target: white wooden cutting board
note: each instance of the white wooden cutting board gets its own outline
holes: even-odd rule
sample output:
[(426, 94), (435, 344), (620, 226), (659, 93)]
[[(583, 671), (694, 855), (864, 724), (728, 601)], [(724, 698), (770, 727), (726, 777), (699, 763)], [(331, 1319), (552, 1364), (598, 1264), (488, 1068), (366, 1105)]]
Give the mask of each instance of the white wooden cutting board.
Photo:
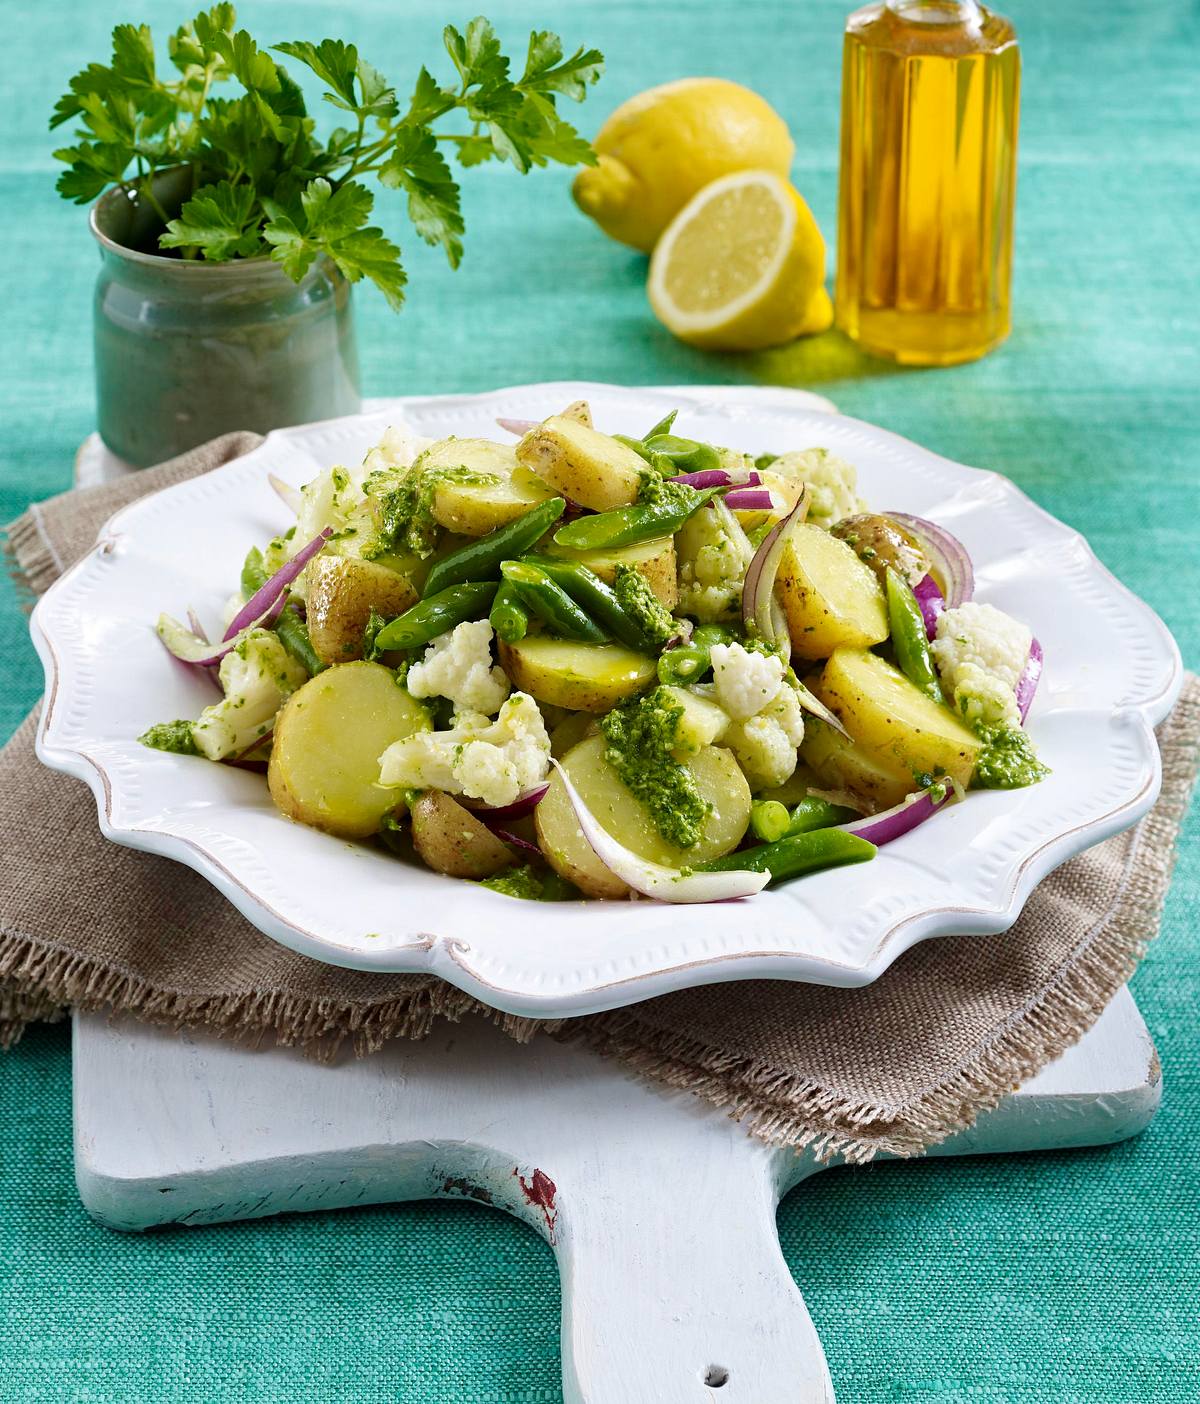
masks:
[[(468, 1195), (530, 1223), (552, 1245), (561, 1271), (563, 1388), (566, 1404), (801, 1404), (834, 1399), (819, 1339), (782, 1255), (776, 1229), (777, 1202), (792, 1186), (820, 1169), (809, 1155), (769, 1148), (695, 1097), (656, 1090), (589, 1052), (541, 1039), (519, 1047), (482, 1020), (442, 1026), (424, 1043), (396, 1041), (376, 1056), (325, 1066), (281, 1048), (253, 1053), (193, 1032), (173, 1034), (131, 1022), (76, 1015), (74, 1035), (75, 1156), (78, 1187), (87, 1211), (115, 1230), (206, 1225), (247, 1218), (402, 1200)], [(954, 1155), (1106, 1144), (1131, 1136), (1148, 1124), (1158, 1105), (1161, 1079), (1152, 1043), (1129, 994), (1124, 990), (1083, 1042), (936, 1154)]]

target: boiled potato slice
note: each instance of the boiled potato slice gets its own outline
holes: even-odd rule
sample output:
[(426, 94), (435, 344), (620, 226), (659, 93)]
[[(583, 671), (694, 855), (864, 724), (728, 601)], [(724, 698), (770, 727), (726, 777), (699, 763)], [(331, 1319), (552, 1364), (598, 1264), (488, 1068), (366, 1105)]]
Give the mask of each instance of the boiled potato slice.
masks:
[(589, 428), (593, 428), (593, 420), (589, 403), (584, 400), (577, 400), (569, 405), (562, 411), (561, 418), (567, 419), (583, 425)]
[(776, 593), (786, 615), (794, 654), (806, 659), (827, 658), (838, 646), (863, 647), (886, 640), (890, 629), (883, 592), (873, 571), (855, 555), (853, 548), (821, 528), (804, 522), (793, 529), (783, 552), (776, 583)]
[(417, 798), (411, 807), (412, 834), (415, 850), (430, 869), (451, 876), (472, 879), (486, 878), (513, 864), (514, 854), (483, 822), (452, 797), (440, 791), (428, 791)]
[[(731, 752), (710, 746), (684, 761), (695, 777), (701, 794), (712, 807), (699, 843), (686, 851), (664, 841), (645, 808), (632, 794), (605, 759), (606, 741), (602, 735), (585, 740), (569, 752), (562, 764), (592, 814), (613, 837), (640, 857), (675, 868), (716, 858), (733, 850), (746, 832), (750, 810), (750, 790)], [(539, 847), (553, 867), (588, 896), (618, 898), (628, 895), (629, 887), (601, 864), (583, 837), (557, 770), (549, 778), (549, 790), (535, 811)]]
[(390, 670), (374, 662), (358, 661), (329, 668), (307, 682), (292, 695), (276, 719), (268, 776), (270, 792), (279, 810), (294, 819), (342, 837), (360, 839), (377, 831), (382, 817), (397, 806), (397, 792), (379, 786), (379, 756), (392, 743), (431, 726), (426, 711), (399, 686)]
[(676, 730), (676, 752), (681, 755), (694, 754), (707, 746), (720, 741), (729, 727), (731, 719), (716, 702), (686, 688), (667, 685), (663, 690), (673, 704), (683, 709)]
[(570, 713), (550, 730), (551, 755), (556, 759), (561, 759), (581, 741), (587, 737), (598, 733), (598, 721), (595, 714), (587, 712)]
[(833, 728), (815, 718), (806, 718), (805, 732), (799, 755), (816, 777), (811, 783), (828, 790), (844, 790), (860, 801), (869, 812), (878, 813), (900, 803), (915, 787), (913, 777), (898, 764), (873, 753), (842, 736)]
[(563, 415), (553, 416), (525, 434), (516, 447), (516, 458), (540, 479), (562, 495), (596, 511), (604, 511), (631, 504), (636, 500), (641, 477), (647, 466), (638, 454), (617, 440)]
[(435, 484), (432, 500), (433, 516), (441, 526), (467, 537), (480, 537), (516, 519), (553, 494), (538, 478), (518, 464), (513, 447), (483, 439), (449, 438), (433, 445), (417, 459), (416, 469), (462, 467), (475, 475), (495, 480), (475, 483), (444, 481)]
[(674, 538), (666, 537), (608, 550), (574, 551), (554, 545), (547, 547), (550, 554), (581, 563), (610, 585), (614, 583), (618, 565), (629, 565), (644, 577), (659, 601), (670, 611), (678, 604), (677, 563)]
[(603, 713), (650, 687), (657, 679), (656, 660), (614, 644), (586, 644), (545, 636), (530, 636), (516, 644), (499, 643), (499, 662), (516, 689), (527, 692), (538, 701), (582, 712)]
[(399, 615), (417, 600), (417, 590), (408, 578), (378, 563), (350, 557), (320, 555), (307, 566), (307, 624), (314, 650), (322, 661), (330, 664), (350, 661), (361, 657), (364, 631), (372, 609), (385, 616)]
[(951, 776), (965, 787), (970, 781), (983, 743), (946, 707), (933, 701), (890, 664), (873, 653), (862, 649), (838, 648), (828, 660), (812, 690), (836, 714), (856, 742), (886, 766), (910, 777), (926, 774)]

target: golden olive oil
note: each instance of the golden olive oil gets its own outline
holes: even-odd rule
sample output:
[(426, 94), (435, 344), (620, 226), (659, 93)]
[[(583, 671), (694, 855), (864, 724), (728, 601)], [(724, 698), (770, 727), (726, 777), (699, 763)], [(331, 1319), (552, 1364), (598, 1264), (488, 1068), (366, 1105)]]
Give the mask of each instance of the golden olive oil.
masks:
[(1020, 57), (1012, 23), (971, 0), (884, 0), (856, 11), (848, 20), (844, 40), (838, 256), (836, 299), (838, 325), (866, 350), (912, 365), (947, 365), (980, 357), (1004, 339), (1010, 328), (1010, 295)]

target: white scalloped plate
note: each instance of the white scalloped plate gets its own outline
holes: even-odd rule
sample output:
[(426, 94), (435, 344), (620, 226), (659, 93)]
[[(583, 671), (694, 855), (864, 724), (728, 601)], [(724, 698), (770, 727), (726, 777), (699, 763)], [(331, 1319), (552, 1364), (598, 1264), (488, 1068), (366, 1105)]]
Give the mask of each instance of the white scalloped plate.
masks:
[[(737, 390), (653, 391), (574, 383), (521, 387), (485, 395), (400, 400), (389, 410), (274, 433), (254, 452), (204, 477), (174, 486), (121, 511), (107, 525), (95, 550), (48, 591), (34, 613), (33, 636), (46, 668), (47, 694), (36, 747), (43, 763), (86, 780), (97, 798), (102, 831), (117, 842), (177, 859), (200, 871), (267, 935), (318, 960), (365, 970), (435, 973), (494, 1007), (529, 1016), (560, 1017), (599, 1011), (695, 984), (746, 978), (783, 978), (846, 986), (868, 984), (915, 942), (944, 933), (996, 933), (1011, 926), (1038, 880), (1070, 856), (1139, 820), (1159, 793), (1160, 760), (1152, 728), (1170, 711), (1183, 678), (1178, 650), (1161, 621), (1103, 568), (1079, 535), (1053, 519), (1004, 478), (950, 462), (868, 423), (788, 405), (787, 396)], [(602, 427), (634, 434), (680, 403), (682, 432), (755, 452), (824, 445), (855, 463), (868, 501), (936, 518), (964, 540), (977, 566), (977, 595), (1028, 622), (1045, 646), (1046, 670), (1028, 725), (1052, 776), (1027, 791), (978, 793), (886, 848), (870, 864), (825, 872), (738, 903), (680, 908), (648, 902), (522, 903), (291, 823), (276, 812), (260, 776), (145, 749), (135, 739), (149, 723), (197, 713), (212, 697), (205, 684), (166, 656), (151, 627), (159, 610), (216, 618), (249, 543), (265, 539), (285, 523), (267, 471), (299, 485), (333, 461), (354, 461), (401, 415), (421, 434), (495, 435), (494, 417), (540, 418), (579, 397), (588, 398)]]

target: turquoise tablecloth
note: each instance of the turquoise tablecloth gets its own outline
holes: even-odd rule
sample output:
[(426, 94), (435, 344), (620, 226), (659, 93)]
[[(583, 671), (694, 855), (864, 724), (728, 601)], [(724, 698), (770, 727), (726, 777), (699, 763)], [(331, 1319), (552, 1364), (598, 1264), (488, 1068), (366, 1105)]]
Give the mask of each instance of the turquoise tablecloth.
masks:
[[(457, 276), (407, 236), (413, 292), (398, 320), (369, 294), (359, 300), (367, 393), (464, 391), (556, 377), (638, 382), (772, 382), (822, 388), (843, 407), (960, 460), (1005, 471), (1049, 509), (1082, 529), (1111, 568), (1165, 617), (1193, 668), (1200, 663), (1197, 219), (1200, 31), (1194, 6), (1161, 0), (1018, 2), (1011, 7), (1025, 51), (1014, 335), (984, 363), (938, 373), (898, 373), (862, 359), (836, 336), (747, 359), (705, 357), (674, 342), (649, 318), (640, 259), (607, 242), (572, 209), (564, 174), (477, 170), (467, 184), (468, 257)], [(177, 1401), (191, 1400), (557, 1401), (558, 1292), (551, 1252), (528, 1229), (473, 1205), (416, 1205), (128, 1239), (91, 1225), (72, 1186), (68, 1033), (40, 1029), (0, 1062), (0, 1400)], [(1193, 818), (1160, 939), (1133, 983), (1165, 1065), (1166, 1103), (1139, 1141), (1105, 1151), (870, 1168), (822, 1176), (787, 1200), (779, 1216), (785, 1252), (821, 1331), (842, 1400), (1193, 1402), (1200, 1391), (1196, 1008), (1200, 1007), (1200, 861)], [(92, 426), (90, 287), (96, 264), (80, 211), (54, 197), (45, 116), (65, 77), (102, 52), (111, 22), (146, 17), (164, 31), (183, 11), (155, 0), (131, 7), (65, 2), (7, 7), (5, 100), (0, 107), (0, 207), (5, 253), (0, 520), (69, 483), (73, 449)], [(607, 51), (611, 71), (593, 99), (592, 123), (626, 95), (673, 76), (717, 72), (756, 86), (787, 116), (797, 140), (796, 179), (829, 234), (834, 228), (840, 4), (824, 0), (575, 0), (539, 6), (504, 0), (489, 11), (509, 36), (546, 22)], [(269, 39), (345, 34), (391, 75), (408, 73), (437, 49), (446, 6), (257, 2), (242, 17)], [(14, 598), (0, 594), (1, 726), (6, 736), (39, 695), (39, 673)]]

